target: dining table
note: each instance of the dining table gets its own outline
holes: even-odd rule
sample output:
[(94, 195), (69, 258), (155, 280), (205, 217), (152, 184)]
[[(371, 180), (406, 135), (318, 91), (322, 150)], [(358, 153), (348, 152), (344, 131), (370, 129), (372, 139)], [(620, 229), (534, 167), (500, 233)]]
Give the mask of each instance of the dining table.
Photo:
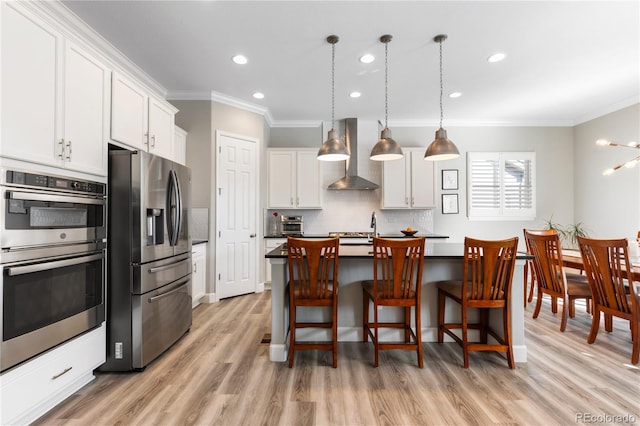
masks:
[[(580, 270), (584, 270), (584, 265), (583, 260), (581, 254), (579, 250), (567, 249), (563, 249), (562, 252), (563, 266), (574, 269)], [(631, 266), (628, 269), (631, 278), (634, 282), (637, 289), (640, 284), (640, 257), (630, 258), (630, 262)]]

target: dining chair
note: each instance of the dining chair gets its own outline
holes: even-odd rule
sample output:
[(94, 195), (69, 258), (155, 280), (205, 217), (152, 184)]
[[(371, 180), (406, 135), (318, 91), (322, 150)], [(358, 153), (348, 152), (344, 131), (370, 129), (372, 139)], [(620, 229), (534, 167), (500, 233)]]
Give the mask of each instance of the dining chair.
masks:
[[(289, 299), (289, 367), (293, 367), (294, 359), (294, 352), (298, 350), (321, 350), (332, 351), (332, 362), (333, 368), (337, 368), (337, 315), (339, 238), (321, 239), (306, 239), (289, 237), (287, 240), (289, 283), (288, 287)], [(297, 311), (298, 307), (317, 307), (330, 309), (330, 318), (323, 317), (324, 321), (314, 322), (297, 322)], [(296, 340), (296, 331), (303, 328), (322, 328), (331, 330), (331, 341), (313, 342)]]
[[(524, 266), (524, 278), (523, 282), (524, 294), (524, 306), (526, 307), (527, 303), (532, 302), (536, 283), (535, 273), (535, 269), (533, 263), (533, 259), (529, 259), (531, 260), (527, 260)], [(522, 231), (527, 231), (533, 234), (540, 235), (546, 235), (557, 234), (557, 230), (553, 229), (531, 230), (526, 230), (526, 229)], [(525, 237), (526, 250), (528, 254), (532, 254), (531, 253), (528, 242)], [(528, 284), (528, 280), (529, 270), (531, 273), (531, 284), (529, 288)], [(527, 296), (527, 289), (529, 289), (529, 293)]]
[(630, 264), (628, 252), (628, 242), (626, 238), (618, 239), (595, 239), (583, 237), (577, 237), (586, 273), (593, 297), (593, 314), (590, 332), (587, 341), (591, 344), (595, 342), (600, 324), (600, 312), (605, 315), (605, 330), (609, 332), (613, 331), (612, 315), (630, 321), (630, 325), (632, 341), (632, 350), (631, 363), (638, 364), (640, 354), (640, 300), (631, 275), (626, 272)]
[(588, 307), (591, 299), (591, 293), (586, 276), (566, 273), (563, 267), (562, 250), (558, 234), (540, 235), (525, 229), (524, 233), (527, 245), (534, 257), (534, 267), (537, 284), (537, 299), (533, 315), (534, 319), (538, 317), (541, 307), (543, 294), (549, 295), (551, 299), (551, 307), (553, 314), (557, 313), (558, 308), (557, 304), (558, 300), (562, 300), (562, 317), (559, 331), (564, 331), (566, 327), (567, 317), (575, 317), (574, 303), (575, 299), (585, 299)]
[[(374, 364), (377, 368), (379, 364), (379, 351), (392, 349), (413, 350), (417, 353), (419, 368), (423, 368), (423, 351), (421, 335), (421, 294), (425, 239), (424, 237), (404, 239), (388, 239), (373, 237), (373, 279), (361, 282), (363, 293), (363, 342), (367, 342), (370, 337), (374, 346)], [(403, 341), (398, 340), (392, 341), (387, 338), (381, 340), (380, 329), (395, 329), (403, 331)], [(388, 316), (381, 320), (379, 315), (383, 313), (388, 315), (393, 314), (393, 308), (402, 308), (402, 319), (394, 322), (392, 317)], [(414, 312), (414, 330), (411, 323), (411, 313), (412, 307)], [(373, 306), (373, 320), (370, 319), (370, 305)], [(383, 311), (379, 312), (382, 307)]]
[[(469, 368), (469, 351), (492, 351), (505, 352), (509, 368), (515, 368), (512, 345), (511, 330), (511, 290), (517, 251), (518, 238), (490, 241), (466, 237), (464, 247), (463, 276), (461, 281), (436, 281), (438, 292), (438, 342), (443, 343), (445, 333), (462, 347), (464, 368)], [(447, 298), (461, 305), (461, 318), (459, 322), (450, 322), (446, 320), (445, 309)], [(493, 309), (502, 309), (502, 336), (489, 326), (489, 312)], [(469, 329), (479, 330), (479, 342), (469, 342)], [(469, 321), (469, 309), (478, 309), (479, 321), (474, 323)], [(497, 343), (489, 342), (489, 334)], [(452, 330), (461, 329), (460, 336)]]

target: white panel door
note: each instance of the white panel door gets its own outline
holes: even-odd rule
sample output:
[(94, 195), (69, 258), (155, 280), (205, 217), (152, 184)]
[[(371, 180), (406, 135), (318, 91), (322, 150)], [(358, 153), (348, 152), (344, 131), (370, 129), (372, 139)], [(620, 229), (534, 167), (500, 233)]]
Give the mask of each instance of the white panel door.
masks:
[(218, 299), (255, 292), (257, 283), (257, 240), (256, 236), (257, 224), (257, 182), (256, 178), (257, 152), (257, 145), (255, 141), (247, 140), (219, 133), (217, 139), (218, 148), (217, 175), (217, 211), (218, 249), (216, 259), (217, 278), (216, 295)]

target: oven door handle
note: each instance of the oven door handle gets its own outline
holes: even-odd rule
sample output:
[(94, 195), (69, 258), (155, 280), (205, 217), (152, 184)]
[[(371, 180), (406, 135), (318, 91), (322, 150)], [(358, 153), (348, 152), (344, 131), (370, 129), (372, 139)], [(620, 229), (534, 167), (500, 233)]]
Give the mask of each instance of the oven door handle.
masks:
[(14, 276), (43, 271), (58, 268), (86, 263), (105, 258), (103, 253), (86, 256), (76, 257), (68, 259), (48, 261), (31, 265), (10, 267), (6, 269), (9, 276)]
[(99, 199), (69, 196), (65, 195), (48, 194), (32, 192), (20, 192), (12, 191), (8, 193), (8, 198), (17, 200), (34, 201), (45, 201), (65, 203), (87, 204), (92, 205), (105, 205), (105, 199)]

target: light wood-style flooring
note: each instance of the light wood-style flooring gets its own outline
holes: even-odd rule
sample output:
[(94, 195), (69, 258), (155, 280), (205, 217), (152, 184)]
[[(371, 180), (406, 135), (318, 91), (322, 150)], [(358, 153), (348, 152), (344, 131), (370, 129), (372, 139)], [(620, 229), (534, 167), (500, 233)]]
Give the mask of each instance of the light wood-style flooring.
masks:
[(640, 369), (630, 365), (631, 341), (627, 322), (615, 322), (613, 333), (600, 332), (595, 344), (586, 344), (591, 317), (578, 305), (576, 318), (569, 320), (565, 333), (559, 331), (560, 318), (551, 314), (547, 302), (537, 320), (531, 319), (533, 304), (526, 307), (526, 338), (528, 349), (528, 364), (518, 364), (516, 370), (508, 370), (505, 358), (495, 353), (471, 353), (470, 369), (462, 369), (461, 349), (454, 343), (424, 343), (424, 369), (418, 370), (414, 352), (386, 351), (381, 353), (380, 368), (373, 368), (372, 343), (340, 343), (337, 369), (332, 369), (330, 352), (297, 352), (294, 369), (289, 369), (286, 363), (272, 363), (268, 357), (269, 345), (261, 342), (270, 329), (270, 295), (268, 291), (195, 308), (191, 331), (172, 348), (143, 372), (126, 374), (98, 373), (97, 378), (39, 420), (40, 425), (375, 425), (487, 425), (491, 424), (562, 425), (586, 423), (587, 418), (609, 424), (630, 422), (640, 425)]

